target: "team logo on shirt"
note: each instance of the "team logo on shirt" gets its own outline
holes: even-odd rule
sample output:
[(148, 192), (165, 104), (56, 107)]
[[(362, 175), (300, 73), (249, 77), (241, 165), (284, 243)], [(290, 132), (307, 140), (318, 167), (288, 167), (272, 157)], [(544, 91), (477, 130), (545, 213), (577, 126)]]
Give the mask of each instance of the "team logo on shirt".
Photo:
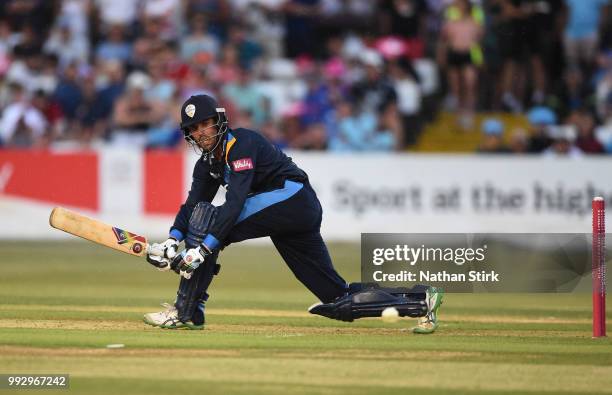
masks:
[(252, 160), (251, 158), (244, 158), (233, 161), (232, 164), (233, 170), (237, 172), (240, 171), (246, 170), (253, 169), (253, 165)]
[(185, 109), (185, 113), (192, 119), (195, 113), (196, 109), (195, 105), (191, 104), (189, 104)]

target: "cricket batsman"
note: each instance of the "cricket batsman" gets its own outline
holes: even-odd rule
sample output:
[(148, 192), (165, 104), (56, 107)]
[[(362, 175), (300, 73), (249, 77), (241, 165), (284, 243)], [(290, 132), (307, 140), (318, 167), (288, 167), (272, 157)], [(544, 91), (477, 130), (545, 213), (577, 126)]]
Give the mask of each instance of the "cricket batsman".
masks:
[[(201, 156), (194, 168), (192, 185), (185, 203), (180, 207), (166, 241), (152, 244), (147, 257), (148, 262), (161, 270), (174, 270), (181, 276), (175, 303), (160, 312), (146, 314), (143, 319), (147, 324), (166, 329), (203, 329), (205, 321), (204, 305), (209, 297), (206, 291), (220, 267), (217, 261), (219, 251), (233, 243), (261, 237), (270, 237), (274, 245), (297, 279), (321, 301), (310, 308), (310, 313), (345, 321), (366, 317), (379, 317), (385, 308), (394, 307), (401, 316), (420, 317), (414, 333), (433, 333), (438, 326), (437, 311), (442, 301), (442, 291), (436, 288), (420, 285), (410, 288), (382, 288), (375, 284), (347, 283), (334, 269), (329, 253), (320, 233), (322, 208), (305, 172), (280, 150), (255, 131), (242, 128), (230, 129), (225, 111), (211, 96), (196, 95), (189, 98), (181, 108), (181, 128), (188, 143), (201, 151)], [(226, 189), (226, 202), (218, 207), (210, 204), (221, 185)], [(179, 244), (184, 241), (185, 250), (178, 254)]]

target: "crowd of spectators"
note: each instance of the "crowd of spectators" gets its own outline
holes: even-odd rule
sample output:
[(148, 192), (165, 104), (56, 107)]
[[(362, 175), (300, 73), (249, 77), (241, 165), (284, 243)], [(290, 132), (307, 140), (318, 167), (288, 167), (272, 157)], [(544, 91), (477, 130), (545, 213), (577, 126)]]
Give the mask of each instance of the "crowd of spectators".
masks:
[[(178, 128), (180, 104), (193, 93), (213, 94), (227, 109), (231, 125), (258, 129), (279, 147), (337, 151), (403, 150), (418, 141), (424, 124), (433, 120), (441, 109), (455, 113), (457, 134), (481, 128), (483, 136), (480, 152), (570, 154), (612, 152), (612, 23), (609, 0), (216, 0), (4, 0), (0, 5), (0, 146), (83, 147), (102, 145), (165, 148), (181, 148), (182, 134)], [(526, 114), (533, 130), (507, 130), (501, 119), (489, 118), (479, 124), (477, 114), (487, 111)]]

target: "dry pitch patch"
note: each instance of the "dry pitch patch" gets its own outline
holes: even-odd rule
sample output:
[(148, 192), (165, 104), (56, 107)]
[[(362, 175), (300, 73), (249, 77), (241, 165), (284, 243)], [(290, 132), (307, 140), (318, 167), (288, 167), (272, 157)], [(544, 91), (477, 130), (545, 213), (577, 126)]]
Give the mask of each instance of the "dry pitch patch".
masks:
[[(301, 327), (273, 324), (246, 325), (232, 324), (215, 324), (214, 316), (246, 317), (305, 318), (317, 319), (306, 312), (258, 309), (208, 309), (209, 322), (204, 332), (266, 334), (270, 337), (282, 337), (324, 334), (368, 334), (387, 335), (408, 334), (415, 321), (408, 319), (402, 319), (396, 324), (385, 327), (368, 328), (348, 326), (338, 327), (319, 327), (315, 326)], [(484, 331), (464, 331), (448, 328), (449, 323), (453, 325), (486, 323), (505, 324), (574, 324), (589, 325), (589, 319), (566, 319), (555, 317), (532, 318), (512, 316), (487, 316), (451, 315), (441, 314), (441, 329), (437, 335), (446, 336), (479, 336), (483, 335), (529, 337), (553, 336), (560, 337), (589, 337), (582, 331), (568, 331), (542, 330), (532, 331), (504, 329)], [(50, 319), (21, 319), (0, 318), (0, 328), (91, 330), (131, 330), (156, 331), (160, 330), (136, 320), (113, 320), (69, 319), (58, 320)], [(30, 305), (0, 305), (0, 312), (29, 311), (56, 311), (82, 313), (127, 313), (140, 313), (148, 309), (120, 306), (74, 306)], [(377, 322), (377, 319), (366, 319), (359, 322)]]
[[(533, 317), (524, 317), (513, 315), (473, 315), (443, 314), (443, 321), (450, 322), (498, 323), (512, 324), (521, 323), (546, 324), (589, 324), (591, 321), (587, 318), (577, 318), (571, 319), (553, 316)], [(35, 304), (31, 305), (9, 304), (0, 304), (0, 311), (46, 311), (69, 312), (79, 312), (142, 313), (150, 310), (154, 311), (160, 308), (155, 306), (148, 308), (120, 306), (110, 306), (46, 305)], [(229, 309), (207, 308), (206, 314), (210, 316), (222, 315), (231, 316), (264, 317), (290, 317), (297, 318), (312, 317), (309, 313), (297, 311), (262, 309)], [(404, 323), (408, 320), (402, 320)]]

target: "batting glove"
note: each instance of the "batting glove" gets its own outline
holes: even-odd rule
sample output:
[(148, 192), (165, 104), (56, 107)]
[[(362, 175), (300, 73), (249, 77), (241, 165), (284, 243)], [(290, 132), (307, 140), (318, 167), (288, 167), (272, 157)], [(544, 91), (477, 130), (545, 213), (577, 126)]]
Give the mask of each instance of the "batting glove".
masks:
[(176, 256), (179, 244), (177, 240), (171, 237), (162, 243), (153, 243), (149, 248), (148, 255), (151, 255), (169, 259), (171, 260)]
[(171, 262), (169, 259), (154, 255), (147, 254), (146, 260), (160, 271), (166, 271), (171, 269)]
[(146, 259), (151, 264), (161, 271), (165, 271), (170, 270), (171, 266), (171, 261), (176, 255), (179, 243), (176, 239), (172, 238), (168, 238), (165, 242), (161, 243), (154, 243), (149, 246)]
[(211, 253), (205, 247), (201, 246), (194, 248), (190, 249), (183, 252), (184, 254), (181, 262), (179, 266), (180, 272), (179, 274), (186, 279), (190, 279), (193, 273), (204, 261), (206, 256)]

